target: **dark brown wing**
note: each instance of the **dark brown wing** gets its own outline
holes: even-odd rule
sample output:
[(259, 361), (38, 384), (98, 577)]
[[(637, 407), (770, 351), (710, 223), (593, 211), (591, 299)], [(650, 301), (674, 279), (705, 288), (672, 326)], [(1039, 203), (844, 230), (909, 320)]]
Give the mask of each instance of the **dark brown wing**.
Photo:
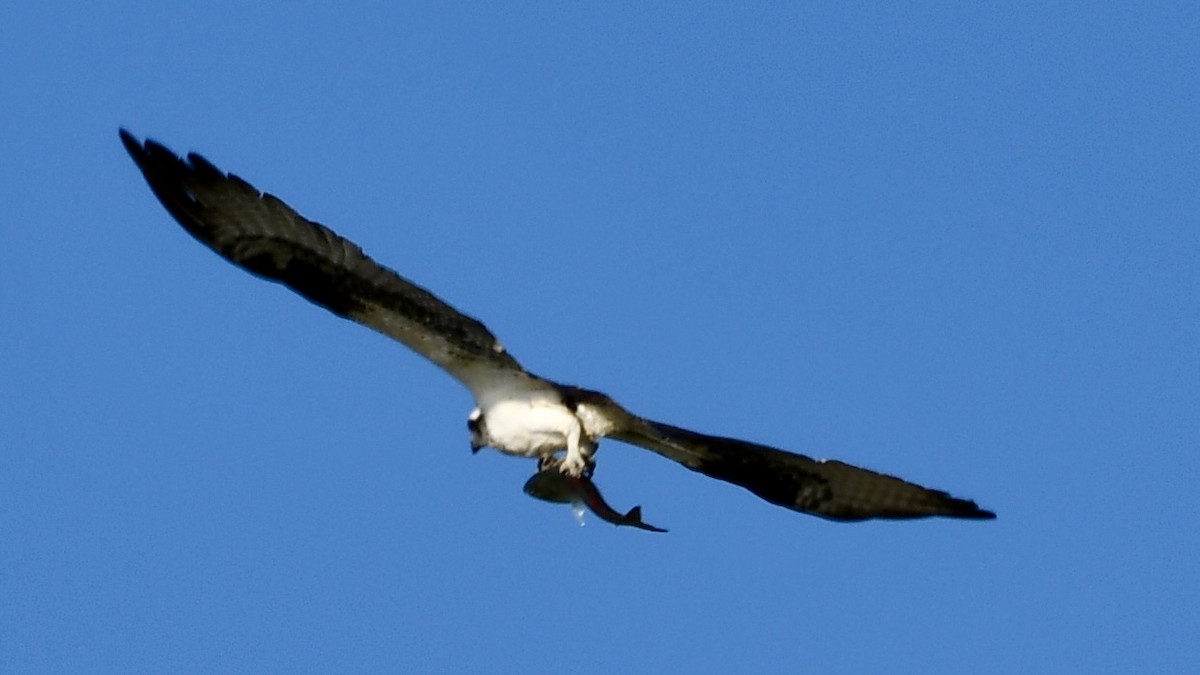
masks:
[(461, 313), (426, 290), (370, 259), (361, 248), (316, 222), (309, 221), (276, 197), (260, 192), (244, 180), (221, 171), (198, 154), (188, 154), (186, 162), (155, 141), (139, 142), (123, 128), (119, 137), (163, 206), (192, 236), (228, 260), (254, 274), (281, 283), (316, 304), (398, 340), (449, 372), (477, 394), (499, 379), (523, 375), (522, 368), (482, 323)]
[(769, 502), (794, 510), (838, 521), (856, 521), (874, 518), (905, 519), (933, 516), (973, 519), (993, 519), (996, 514), (980, 508), (972, 501), (955, 498), (942, 491), (925, 488), (898, 478), (832, 460), (819, 461), (805, 456), (735, 439), (715, 437), (636, 417), (622, 410), (613, 416), (621, 420), (616, 431), (609, 436), (653, 451), (704, 475), (741, 486)]

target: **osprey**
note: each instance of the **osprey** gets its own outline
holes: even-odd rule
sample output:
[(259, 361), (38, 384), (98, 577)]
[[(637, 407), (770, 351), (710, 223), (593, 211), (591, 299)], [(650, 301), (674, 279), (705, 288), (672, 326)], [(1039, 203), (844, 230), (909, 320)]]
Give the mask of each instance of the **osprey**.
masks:
[(835, 521), (854, 521), (872, 518), (902, 519), (935, 516), (974, 519), (994, 519), (995, 514), (949, 494), (834, 460), (820, 460), (741, 440), (706, 435), (634, 415), (603, 393), (547, 380), (524, 369), (482, 323), (462, 313), (423, 288), (369, 258), (361, 248), (322, 225), (304, 218), (281, 200), (218, 168), (196, 153), (182, 159), (155, 141), (140, 142), (122, 128), (120, 139), (164, 208), (195, 238), (226, 259), (253, 274), (283, 284), (318, 306), (393, 338), (436, 364), (469, 389), (477, 402), (467, 419), (472, 452), (488, 446), (509, 455), (538, 459), (540, 471), (560, 471), (568, 477), (590, 477), (599, 440), (611, 438), (643, 447), (704, 475), (744, 487), (770, 503)]

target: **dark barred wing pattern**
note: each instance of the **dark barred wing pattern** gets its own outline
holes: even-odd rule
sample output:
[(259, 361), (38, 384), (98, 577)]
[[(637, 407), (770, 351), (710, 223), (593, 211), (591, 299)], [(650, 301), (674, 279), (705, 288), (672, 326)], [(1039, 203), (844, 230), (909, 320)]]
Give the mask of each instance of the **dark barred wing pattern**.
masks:
[(710, 436), (629, 415), (625, 427), (611, 437), (649, 449), (704, 475), (741, 486), (773, 504), (836, 521), (856, 521), (874, 518), (907, 519), (934, 516), (973, 519), (993, 519), (996, 514), (980, 508), (972, 501), (956, 498), (942, 491), (930, 489), (897, 478), (833, 460), (819, 461), (806, 456), (740, 440)]
[(154, 141), (139, 142), (122, 128), (120, 138), (162, 205), (192, 236), (228, 260), (254, 274), (285, 285), (312, 302), (340, 316), (350, 319), (398, 340), (442, 367), (475, 392), (499, 371), (523, 372), (518, 362), (508, 354), (484, 324), (461, 313), (426, 290), (372, 260), (361, 248), (320, 224), (304, 218), (277, 197), (262, 193), (241, 178), (225, 173), (197, 154), (189, 154), (185, 161)]

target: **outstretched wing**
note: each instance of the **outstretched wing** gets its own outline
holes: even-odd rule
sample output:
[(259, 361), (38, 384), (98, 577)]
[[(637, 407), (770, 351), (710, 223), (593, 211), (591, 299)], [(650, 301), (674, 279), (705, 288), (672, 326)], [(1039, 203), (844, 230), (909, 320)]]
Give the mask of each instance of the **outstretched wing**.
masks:
[(119, 137), (163, 206), (192, 236), (228, 260), (254, 274), (281, 283), (321, 307), (394, 338), (439, 365), (478, 395), (498, 379), (525, 373), (482, 323), (461, 313), (426, 290), (370, 259), (360, 247), (316, 222), (309, 221), (273, 195), (262, 193), (238, 176), (224, 173), (198, 154), (189, 154), (185, 161), (154, 141), (139, 142), (123, 128)]
[(938, 516), (973, 519), (993, 519), (996, 514), (980, 508), (972, 501), (955, 498), (942, 491), (925, 488), (898, 478), (832, 460), (819, 461), (806, 456), (740, 440), (710, 436), (637, 417), (621, 409), (605, 406), (611, 419), (618, 420), (609, 436), (653, 451), (707, 476), (742, 486), (767, 501), (790, 509), (838, 521), (855, 521), (873, 518), (902, 519)]

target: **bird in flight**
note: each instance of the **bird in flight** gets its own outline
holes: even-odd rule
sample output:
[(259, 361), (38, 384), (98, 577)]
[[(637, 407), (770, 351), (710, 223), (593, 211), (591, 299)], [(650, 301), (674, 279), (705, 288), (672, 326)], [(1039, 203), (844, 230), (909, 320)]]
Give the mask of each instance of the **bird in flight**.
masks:
[(472, 452), (488, 446), (508, 455), (538, 459), (539, 471), (558, 471), (570, 478), (590, 478), (599, 441), (610, 438), (645, 448), (704, 475), (741, 486), (770, 503), (831, 520), (906, 519), (939, 516), (968, 519), (993, 519), (996, 515), (969, 500), (835, 460), (821, 460), (742, 440), (707, 435), (635, 415), (601, 392), (551, 381), (527, 371), (480, 321), (463, 314), (427, 290), (372, 260), (355, 244), (322, 225), (306, 219), (281, 200), (218, 168), (195, 152), (181, 158), (154, 140), (141, 142), (123, 128), (119, 137), (158, 200), (189, 234), (227, 260), (253, 274), (284, 285), (318, 306), (393, 338), (445, 370), (472, 393), (477, 404), (467, 418)]

